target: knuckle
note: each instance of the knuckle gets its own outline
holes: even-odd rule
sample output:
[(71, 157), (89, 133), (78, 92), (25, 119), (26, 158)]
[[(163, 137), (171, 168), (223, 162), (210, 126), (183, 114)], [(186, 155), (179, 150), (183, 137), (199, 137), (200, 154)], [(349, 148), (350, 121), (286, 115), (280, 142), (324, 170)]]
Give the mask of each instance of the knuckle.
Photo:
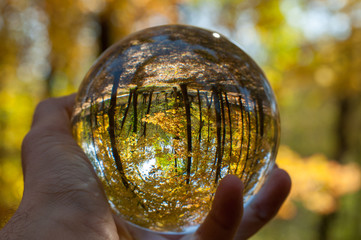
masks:
[[(36, 158), (35, 154), (39, 154), (39, 146), (45, 146), (47, 141), (50, 141), (49, 138), (52, 134), (47, 131), (39, 128), (32, 128), (25, 136), (23, 139), (21, 146), (22, 159), (23, 169), (25, 170), (28, 161), (32, 159), (32, 158)], [(45, 151), (44, 147), (41, 147), (41, 153)]]
[(33, 144), (35, 139), (34, 133), (35, 132), (31, 130), (31, 131), (28, 132), (25, 136), (22, 142), (22, 152), (25, 154), (29, 152), (29, 150), (31, 150)]
[(251, 203), (249, 207), (250, 207), (252, 212), (253, 212), (253, 215), (259, 222), (264, 223), (268, 222), (273, 216), (273, 213), (269, 212), (271, 211), (266, 211), (264, 208), (264, 206), (256, 202), (252, 203)]

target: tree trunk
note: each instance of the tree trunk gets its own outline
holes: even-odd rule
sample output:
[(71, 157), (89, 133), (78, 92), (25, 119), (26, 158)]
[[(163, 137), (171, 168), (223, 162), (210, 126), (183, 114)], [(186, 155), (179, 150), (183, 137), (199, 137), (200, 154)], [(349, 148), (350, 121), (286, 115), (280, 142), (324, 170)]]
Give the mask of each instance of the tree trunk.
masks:
[[(336, 128), (336, 134), (337, 146), (334, 159), (338, 162), (342, 162), (342, 160), (348, 148), (347, 141), (347, 126), (348, 122), (347, 120), (349, 115), (351, 111), (350, 107), (352, 100), (349, 96), (339, 97), (338, 101), (339, 113)], [(331, 239), (330, 234), (330, 230), (335, 219), (337, 215), (337, 211), (330, 214), (324, 215), (320, 218), (319, 229), (319, 240), (327, 240)]]
[(185, 108), (186, 113), (186, 117), (187, 129), (186, 127), (187, 135), (187, 155), (188, 153), (187, 162), (187, 167), (186, 172), (187, 170), (187, 176), (186, 183), (189, 184), (190, 182), (190, 178), (192, 159), (191, 155), (192, 151), (192, 142), (191, 123), (191, 119), (190, 104), (188, 96), (187, 87), (187, 85), (183, 84), (180, 85), (183, 97)]
[[(226, 91), (225, 94), (225, 99), (228, 112), (228, 116), (229, 120), (228, 118), (229, 128), (229, 138), (230, 142), (229, 140), (230, 145), (229, 150), (229, 160), (231, 163), (232, 159), (232, 143), (233, 145), (232, 140), (233, 140), (232, 137), (232, 122), (230, 106), (229, 102)], [(229, 165), (228, 172), (229, 173), (230, 171), (230, 167)]]
[[(126, 189), (130, 188), (129, 187), (129, 183), (125, 175), (124, 169), (122, 164), (118, 150), (116, 144), (116, 136), (115, 132), (116, 128), (115, 123), (115, 112), (116, 108), (117, 92), (119, 82), (119, 78), (115, 77), (114, 80), (111, 97), (110, 101), (110, 105), (108, 111), (109, 126), (108, 130), (111, 143), (111, 148), (113, 157), (116, 164), (116, 167), (120, 175), (122, 182)], [(123, 117), (124, 123), (125, 116)], [(131, 94), (129, 98), (130, 100), (131, 98)]]
[[(259, 158), (257, 157), (258, 151), (258, 143), (260, 138), (258, 137), (259, 135), (259, 129), (260, 125), (259, 120), (259, 111), (258, 107), (257, 98), (256, 98), (252, 100), (254, 101), (253, 102), (252, 106), (254, 106), (254, 111), (253, 109), (255, 121), (254, 119), (255, 124), (254, 140), (254, 144), (253, 153), (251, 156), (252, 160), (250, 164), (249, 169), (251, 169), (251, 172), (254, 167), (254, 166), (258, 164), (257, 159)], [(253, 174), (248, 174), (246, 179), (245, 181), (245, 185), (249, 185), (248, 184), (251, 179)], [(249, 134), (251, 135), (251, 121), (250, 119), (249, 126)], [(248, 151), (249, 154), (250, 143), (247, 151)], [(251, 136), (248, 140), (250, 141), (251, 140)]]
[[(152, 96), (153, 92), (151, 91), (149, 95), (149, 100), (147, 109), (146, 113), (146, 117), (150, 112), (151, 104), (152, 100)], [(148, 123), (144, 122), (144, 126), (143, 133), (144, 139), (146, 136), (146, 127), (147, 125), (146, 124)]]
[[(130, 106), (132, 98), (133, 92), (131, 91), (129, 91), (129, 94), (127, 106), (124, 111), (123, 118), (121, 124), (120, 130), (122, 130), (126, 120), (128, 111), (129, 111)], [(114, 89), (114, 86), (113, 87)]]
[(138, 119), (137, 114), (138, 94), (135, 88), (133, 95), (133, 133), (136, 133), (137, 131), (137, 125)]
[(199, 127), (198, 138), (199, 146), (201, 142), (201, 134), (203, 125), (202, 114), (202, 107), (200, 94), (198, 89), (197, 91), (198, 102), (199, 112), (199, 119), (200, 123)]
[(105, 12), (101, 14), (98, 18), (99, 18), (98, 22), (100, 26), (101, 31), (100, 32), (98, 44), (99, 44), (99, 48), (100, 52), (104, 52), (111, 44), (110, 38), (111, 24), (110, 15), (106, 10)]
[[(249, 106), (250, 108), (248, 100), (249, 98), (250, 97), (245, 94), (245, 98), (246, 106), (248, 107), (243, 108), (245, 113), (247, 116), (247, 122), (245, 119), (245, 122), (248, 127), (248, 138), (246, 152), (246, 157), (245, 162), (243, 165), (242, 173), (241, 174), (241, 178), (243, 178), (243, 177), (246, 172), (246, 168), (249, 160), (249, 156), (250, 146), (252, 136), (251, 131), (252, 130), (251, 125), (251, 116)], [(241, 134), (244, 134), (244, 130), (243, 133)], [(246, 182), (245, 183), (246, 185)]]
[(220, 175), (221, 166), (222, 160), (222, 149), (221, 151), (222, 145), (222, 138), (221, 131), (222, 125), (221, 111), (221, 107), (218, 90), (216, 89), (213, 90), (214, 94), (214, 101), (216, 120), (216, 143), (217, 141), (216, 152), (215, 160), (216, 170), (215, 183), (217, 183), (219, 179)]
[(210, 109), (212, 104), (213, 98), (213, 93), (212, 92), (211, 97), (210, 101), (208, 98), (208, 94), (205, 94), (207, 106), (207, 144), (208, 142), (207, 146), (207, 150), (208, 152), (208, 148), (210, 141)]

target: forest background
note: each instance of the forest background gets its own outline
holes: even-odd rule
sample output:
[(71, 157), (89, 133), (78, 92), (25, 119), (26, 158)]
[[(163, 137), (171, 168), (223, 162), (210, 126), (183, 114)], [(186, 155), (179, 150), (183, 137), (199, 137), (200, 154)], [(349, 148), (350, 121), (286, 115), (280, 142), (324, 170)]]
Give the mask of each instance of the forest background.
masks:
[(0, 228), (4, 225), (16, 209), (21, 199), (23, 187), (20, 153), (22, 140), (29, 129), (34, 108), (39, 101), (48, 97), (55, 97), (75, 92), (85, 74), (100, 53), (127, 34), (151, 26), (174, 23), (189, 24), (217, 31), (240, 45), (263, 69), (276, 94), (281, 114), (281, 144), (277, 160), (278, 165), (289, 172), (293, 181), (293, 188), (289, 198), (274, 221), (251, 239), (285, 239), (289, 240), (308, 239), (361, 239), (361, 170), (361, 0), (169, 0), (120, 0), (0, 0)]

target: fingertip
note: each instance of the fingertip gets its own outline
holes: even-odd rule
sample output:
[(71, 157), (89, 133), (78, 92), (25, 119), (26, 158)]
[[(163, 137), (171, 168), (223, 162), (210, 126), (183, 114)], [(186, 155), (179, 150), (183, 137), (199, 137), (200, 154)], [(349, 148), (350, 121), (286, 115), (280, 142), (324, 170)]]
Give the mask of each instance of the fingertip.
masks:
[(280, 197), (285, 198), (287, 197), (291, 189), (292, 185), (292, 181), (290, 176), (286, 171), (282, 169), (277, 167), (272, 171), (271, 176), (270, 176), (268, 181), (272, 181), (275, 182), (275, 183), (271, 185), (278, 188), (274, 189), (277, 190), (279, 194), (280, 192)]
[(204, 222), (200, 227), (197, 233), (201, 239), (213, 240), (211, 239), (232, 239), (237, 229), (241, 219), (243, 212), (243, 185), (241, 180), (237, 177), (233, 175), (228, 175), (220, 181), (219, 185), (216, 191), (215, 197), (212, 206), (212, 208)]
[(249, 205), (258, 212), (258, 216), (265, 222), (267, 222), (275, 216), (290, 192), (291, 186), (291, 179), (288, 173), (284, 170), (277, 167), (271, 173), (268, 179), (262, 188), (260, 192), (256, 196), (254, 200)]
[(245, 210), (243, 218), (238, 231), (237, 239), (247, 239), (254, 234), (275, 216), (282, 205), (286, 199), (290, 191), (291, 187), (291, 179), (289, 175), (285, 170), (275, 167), (271, 173), (268, 179), (260, 191), (251, 201), (248, 206)]
[(212, 210), (216, 216), (215, 216), (219, 221), (225, 228), (230, 228), (234, 223), (238, 221), (239, 217), (242, 212), (243, 206), (243, 195), (242, 197), (243, 189), (243, 184), (241, 180), (237, 177), (233, 175), (228, 175), (221, 181), (217, 189), (216, 195), (213, 203)]
[(221, 191), (225, 188), (229, 189), (230, 188), (231, 188), (238, 191), (243, 191), (243, 184), (240, 178), (235, 175), (232, 175), (230, 174), (226, 176), (220, 181), (218, 188), (219, 188), (219, 191)]

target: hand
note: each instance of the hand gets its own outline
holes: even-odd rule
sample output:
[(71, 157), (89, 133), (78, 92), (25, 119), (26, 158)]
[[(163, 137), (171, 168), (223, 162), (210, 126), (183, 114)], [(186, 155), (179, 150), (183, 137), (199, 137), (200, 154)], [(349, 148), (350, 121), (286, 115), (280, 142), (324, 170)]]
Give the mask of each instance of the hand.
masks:
[(31, 129), (24, 140), (22, 148), (22, 160), (24, 176), (24, 193), (20, 206), (8, 223), (0, 232), (0, 239), (122, 239), (127, 240), (136, 239), (197, 239), (201, 240), (224, 239), (246, 239), (255, 233), (275, 215), (290, 191), (290, 180), (288, 174), (282, 170), (275, 168), (265, 186), (254, 199), (244, 213), (241, 194), (243, 189), (241, 181), (236, 177), (230, 175), (222, 179), (217, 190), (213, 204), (212, 209), (203, 223), (194, 235), (188, 236), (150, 235), (140, 231), (126, 224), (123, 220), (112, 214), (103, 191), (101, 184), (96, 176), (88, 159), (72, 137), (70, 118), (74, 101), (74, 95), (65, 97), (47, 100), (39, 104), (35, 112)]

